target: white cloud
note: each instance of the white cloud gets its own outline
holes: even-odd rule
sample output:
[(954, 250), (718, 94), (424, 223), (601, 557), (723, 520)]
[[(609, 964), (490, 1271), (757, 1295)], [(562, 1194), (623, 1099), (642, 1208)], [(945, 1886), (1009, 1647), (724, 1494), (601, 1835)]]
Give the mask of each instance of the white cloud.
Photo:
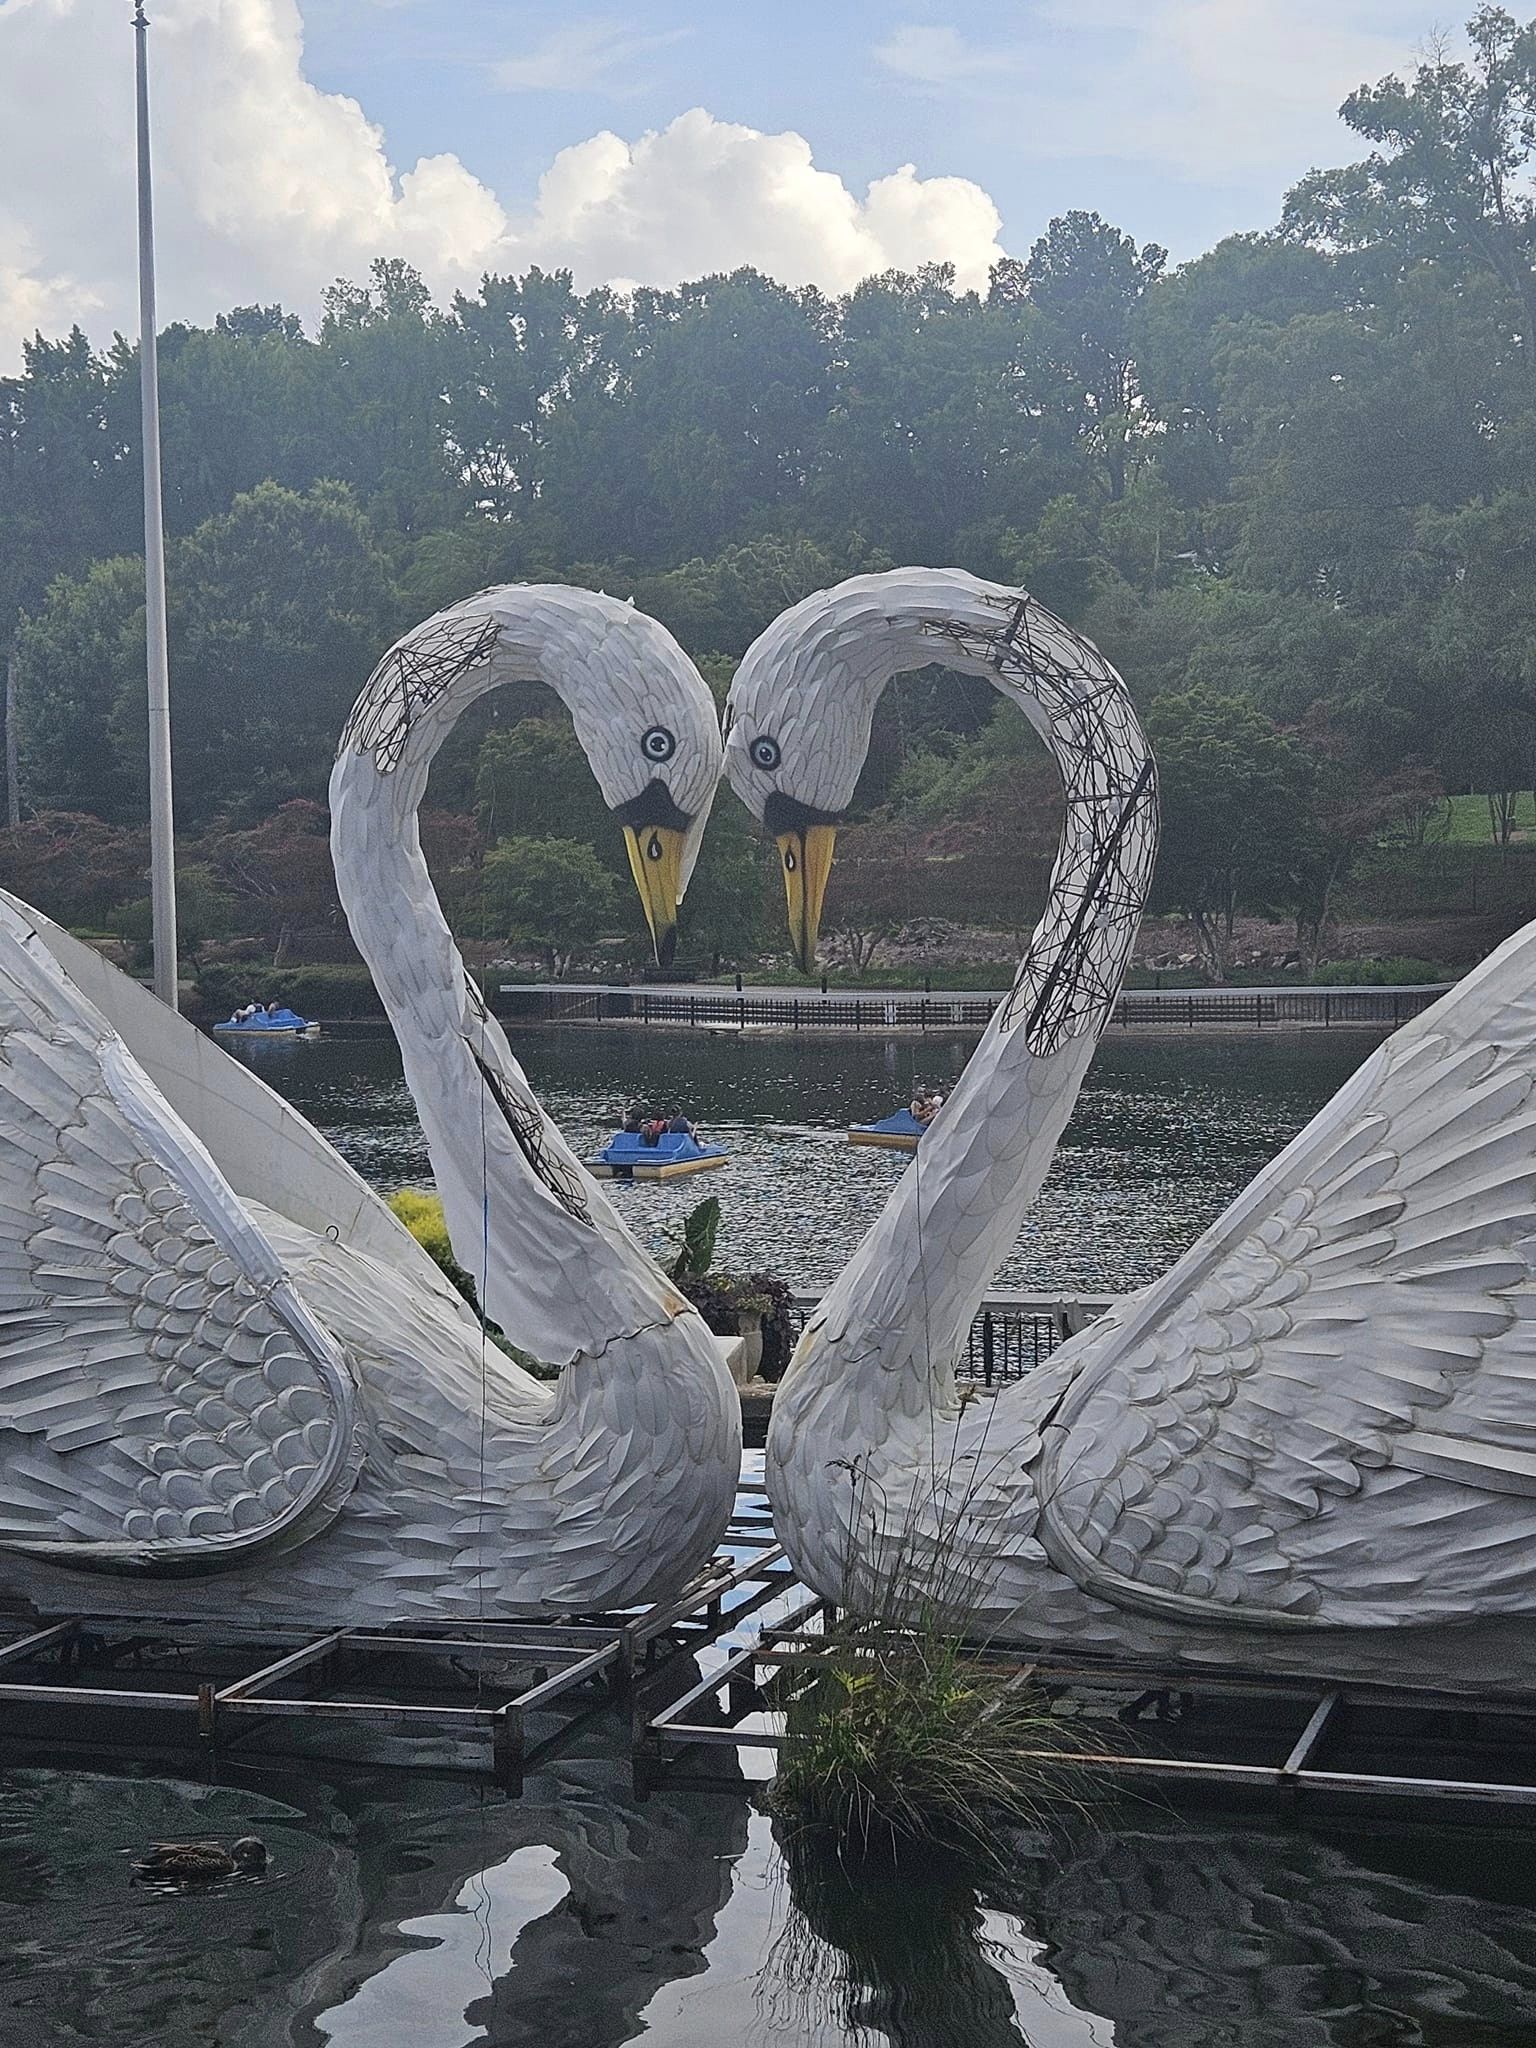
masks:
[(946, 25), (901, 25), (876, 50), (877, 59), (891, 71), (922, 84), (936, 86), (995, 81), (1001, 71), (1014, 71), (1020, 62), (1018, 52), (968, 42), (955, 27)]
[[(844, 290), (873, 270), (951, 259), (964, 283), (981, 283), (998, 254), (999, 214), (982, 188), (962, 178), (920, 178), (910, 165), (874, 181), (863, 199), (814, 163), (809, 143), (794, 133), (770, 135), (694, 110), (632, 142), (606, 131), (557, 154), (530, 201), (505, 203), (450, 153), (424, 158), (400, 175), (391, 167), (382, 133), (352, 97), (321, 91), (305, 78), (298, 0), (157, 0), (151, 37), (161, 319), (206, 319), (230, 305), (276, 299), (313, 317), (322, 287), (338, 274), (361, 278), (374, 255), (405, 255), (440, 293), (474, 286), (483, 270), (569, 264), (582, 287), (621, 278), (659, 285), (750, 262), (788, 281)], [(135, 331), (131, 52), (125, 7), (120, 36), (103, 33), (101, 0), (0, 0), (0, 370), (12, 363), (34, 325), (56, 334), (77, 316), (99, 340), (111, 324)]]
[(662, 284), (749, 262), (792, 284), (812, 282), (844, 291), (873, 271), (937, 260), (953, 260), (963, 285), (981, 285), (1000, 254), (998, 212), (981, 187), (960, 178), (919, 179), (910, 164), (872, 184), (862, 204), (836, 175), (816, 168), (808, 142), (791, 132), (770, 136), (695, 109), (631, 145), (607, 132), (559, 153), (541, 181), (537, 207), (508, 237), (519, 261), (567, 260), (585, 279), (629, 277)]
[[(54, 336), (78, 320), (83, 322), (103, 305), (102, 296), (72, 276), (50, 273), (40, 260), (31, 236), (17, 224), (0, 216), (0, 337), (8, 327), (27, 334), (37, 329)], [(17, 0), (3, 0), (6, 5), (15, 5)]]
[(641, 88), (634, 69), (639, 58), (683, 39), (687, 31), (675, 30), (658, 33), (636, 33), (617, 20), (602, 18), (571, 24), (554, 31), (532, 49), (519, 56), (498, 61), (490, 68), (494, 82), (507, 91), (596, 91), (630, 93)]
[(1113, 157), (1163, 166), (1191, 179), (1217, 181), (1236, 172), (1279, 168), (1292, 175), (1318, 156), (1337, 157), (1344, 134), (1335, 108), (1355, 86), (1411, 61), (1411, 47), (1388, 23), (1403, 11), (1386, 0), (1050, 0), (1033, 11), (1030, 35), (977, 43), (949, 25), (900, 25), (873, 52), (878, 63), (913, 89), (960, 98), (1006, 121), (1017, 146), (1037, 157)]

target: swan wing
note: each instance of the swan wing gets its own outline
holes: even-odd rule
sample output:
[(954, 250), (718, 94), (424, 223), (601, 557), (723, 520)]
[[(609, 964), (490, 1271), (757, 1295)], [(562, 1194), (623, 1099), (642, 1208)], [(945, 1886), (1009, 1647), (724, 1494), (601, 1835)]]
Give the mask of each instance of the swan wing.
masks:
[(1054, 1562), (1085, 1586), (1125, 1606), (1231, 1622), (1390, 1625), (1520, 1611), (1536, 1593), (1536, 925), (1509, 941), (1453, 993), (1386, 1043), (1162, 1280), (1074, 1343), (1075, 1370), (1040, 1435), (1040, 1536)]
[(297, 1296), (284, 1267), (194, 1136), (166, 1105), (113, 1031), (68, 979), (22, 916), (0, 906), (0, 1427), (0, 1546), (87, 1568), (136, 1571), (204, 1569), (301, 1540), (335, 1513), (357, 1474), (353, 1380), (340, 1349)]

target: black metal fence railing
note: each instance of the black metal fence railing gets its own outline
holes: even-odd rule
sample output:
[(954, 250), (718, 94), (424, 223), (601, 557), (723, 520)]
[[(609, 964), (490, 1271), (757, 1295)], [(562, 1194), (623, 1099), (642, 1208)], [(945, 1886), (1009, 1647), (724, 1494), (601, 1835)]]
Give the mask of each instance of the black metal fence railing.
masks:
[[(1005, 992), (922, 994), (783, 993), (754, 990), (740, 993), (549, 984), (533, 986), (504, 985), (499, 992), (504, 1014), (540, 1022), (629, 1022), (709, 1028), (847, 1029), (855, 1031), (984, 1029)], [(1140, 990), (1121, 993), (1111, 1021), (1121, 1027), (1195, 1028), (1205, 1026), (1257, 1029), (1296, 1026), (1361, 1026), (1394, 1029), (1434, 1003), (1449, 984), (1399, 987), (1260, 989)]]
[[(1111, 1306), (1111, 1297), (1056, 1298), (1001, 1292), (987, 1296), (970, 1327), (966, 1349), (956, 1366), (957, 1376), (989, 1386), (1019, 1380), (1049, 1357), (1059, 1344), (1091, 1323)], [(806, 1318), (820, 1297), (809, 1292), (793, 1295), (795, 1327), (797, 1338)]]

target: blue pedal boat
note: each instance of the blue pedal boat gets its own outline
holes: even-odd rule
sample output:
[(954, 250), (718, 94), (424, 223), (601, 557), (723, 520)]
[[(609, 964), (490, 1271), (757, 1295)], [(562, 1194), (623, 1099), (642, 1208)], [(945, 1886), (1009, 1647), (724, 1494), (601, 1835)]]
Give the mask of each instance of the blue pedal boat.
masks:
[(927, 1126), (914, 1117), (909, 1108), (904, 1107), (886, 1118), (875, 1123), (849, 1128), (847, 1135), (849, 1143), (915, 1152)]
[(725, 1166), (729, 1156), (722, 1147), (700, 1143), (689, 1133), (665, 1133), (649, 1145), (639, 1133), (616, 1132), (600, 1154), (585, 1163), (596, 1177), (632, 1180), (661, 1180)]
[(306, 1020), (291, 1009), (284, 1008), (241, 1020), (234, 1016), (211, 1027), (213, 1034), (257, 1038), (280, 1038), (317, 1037), (320, 1031), (319, 1022)]

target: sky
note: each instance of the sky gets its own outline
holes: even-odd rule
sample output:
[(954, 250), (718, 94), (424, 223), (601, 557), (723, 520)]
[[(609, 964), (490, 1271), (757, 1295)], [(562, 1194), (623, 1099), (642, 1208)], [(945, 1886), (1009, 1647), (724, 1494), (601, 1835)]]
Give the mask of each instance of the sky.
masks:
[[(1272, 225), (1284, 193), (1309, 168), (1362, 154), (1335, 111), (1355, 85), (1407, 67), (1446, 20), (1425, 0), (632, 0), (172, 0), (149, 0), (161, 323), (278, 299), (313, 323), (323, 287), (337, 276), (361, 278), (375, 255), (405, 255), (440, 295), (475, 288), (483, 271), (568, 266), (579, 284), (666, 284), (743, 264), (836, 292), (881, 269), (950, 260), (964, 285), (981, 285), (1000, 253), (1024, 256), (1054, 214), (1085, 207), (1186, 261), (1229, 233)], [(19, 366), (23, 337), (82, 325), (97, 343), (135, 331), (131, 0), (0, 0), (0, 373)]]

